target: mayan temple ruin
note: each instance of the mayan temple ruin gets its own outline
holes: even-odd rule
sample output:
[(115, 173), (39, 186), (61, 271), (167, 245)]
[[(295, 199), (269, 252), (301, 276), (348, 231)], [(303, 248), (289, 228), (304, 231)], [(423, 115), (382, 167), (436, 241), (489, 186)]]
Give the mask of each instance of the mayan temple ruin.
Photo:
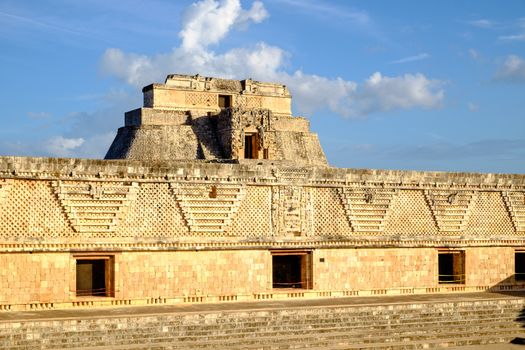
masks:
[[(311, 132), (307, 118), (292, 116), (290, 91), (283, 84), (173, 74), (163, 83), (143, 87), (143, 107), (125, 113), (125, 125), (120, 128), (104, 160), (0, 156), (0, 316), (20, 312), (85, 310), (159, 305), (168, 306), (216, 304), (233, 305), (237, 302), (325, 301), (345, 297), (409, 296), (422, 295), (440, 299), (456, 293), (525, 291), (525, 175), (404, 171), (330, 168), (316, 134)], [(503, 309), (518, 313), (525, 304), (520, 298), (497, 300), (496, 314), (504, 317)], [(296, 315), (298, 320), (308, 319), (305, 309)], [(158, 316), (161, 324), (169, 324), (168, 316)], [(13, 326), (9, 334), (16, 336), (21, 326)], [(120, 328), (136, 332), (130, 322)], [(33, 322), (28, 329), (46, 327)], [(73, 325), (64, 323), (60, 327), (66, 330)], [(444, 305), (440, 314), (448, 315)], [(344, 314), (340, 307), (333, 313)], [(74, 329), (83, 329), (79, 322)]]

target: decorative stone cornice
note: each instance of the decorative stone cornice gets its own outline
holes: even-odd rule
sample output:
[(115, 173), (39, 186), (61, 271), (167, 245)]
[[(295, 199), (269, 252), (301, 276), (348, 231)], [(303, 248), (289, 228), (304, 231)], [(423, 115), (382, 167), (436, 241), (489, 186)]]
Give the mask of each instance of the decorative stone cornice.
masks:
[(148, 243), (123, 243), (113, 242), (103, 243), (99, 242), (67, 243), (0, 243), (0, 252), (62, 252), (67, 253), (96, 251), (101, 252), (148, 251), (188, 251), (211, 250), (258, 250), (281, 249), (322, 249), (353, 248), (379, 248), (383, 249), (396, 248), (442, 248), (446, 247), (455, 248), (482, 247), (508, 247), (525, 248), (525, 238), (514, 237), (502, 239), (437, 239), (433, 240), (427, 238), (419, 240), (415, 239), (410, 240), (386, 239), (373, 240), (359, 239), (344, 241), (330, 241), (324, 240), (302, 241), (248, 242), (183, 242), (161, 243), (156, 242)]

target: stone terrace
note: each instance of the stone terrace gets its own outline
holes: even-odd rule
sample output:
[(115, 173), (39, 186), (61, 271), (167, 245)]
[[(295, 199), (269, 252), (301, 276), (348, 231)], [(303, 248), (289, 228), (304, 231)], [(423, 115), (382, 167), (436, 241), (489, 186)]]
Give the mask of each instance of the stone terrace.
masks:
[(91, 309), (87, 310), (60, 310), (29, 312), (0, 312), (0, 347), (7, 349), (222, 349), (415, 349), (491, 344), (508, 344), (513, 338), (525, 336), (523, 312), (525, 305), (524, 294), (473, 293), (469, 294), (452, 294), (340, 298), (294, 301), (204, 304), (191, 304), (176, 306), (159, 306)]

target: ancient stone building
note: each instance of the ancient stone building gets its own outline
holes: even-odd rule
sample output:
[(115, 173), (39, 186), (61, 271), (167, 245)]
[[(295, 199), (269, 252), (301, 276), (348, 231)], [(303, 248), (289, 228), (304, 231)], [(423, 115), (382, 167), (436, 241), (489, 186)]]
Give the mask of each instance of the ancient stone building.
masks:
[(15, 310), (247, 300), (524, 289), (525, 285), (525, 175), (339, 169), (328, 166), (316, 135), (309, 131), (308, 120), (291, 115), (291, 96), (285, 86), (247, 80), (239, 81), (170, 74), (165, 83), (144, 87), (144, 107), (127, 113), (105, 160), (16, 157), (0, 157), (0, 310)]

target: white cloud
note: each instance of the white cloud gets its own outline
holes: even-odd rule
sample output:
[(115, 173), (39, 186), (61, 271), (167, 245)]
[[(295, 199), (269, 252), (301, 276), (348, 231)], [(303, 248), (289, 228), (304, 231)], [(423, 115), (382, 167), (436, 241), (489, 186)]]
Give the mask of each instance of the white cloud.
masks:
[(144, 77), (149, 75), (154, 80), (158, 74), (154, 74), (153, 60), (160, 61), (157, 57), (153, 59), (145, 55), (139, 55), (132, 53), (127, 54), (116, 48), (110, 48), (105, 51), (102, 59), (101, 66), (102, 72), (109, 73), (125, 81), (129, 84), (136, 86), (140, 86), (144, 84)]
[(236, 22), (241, 28), (246, 29), (250, 22), (259, 23), (266, 19), (269, 15), (265, 8), (263, 3), (260, 1), (255, 1), (250, 9), (251, 10), (242, 10), (240, 15)]
[(182, 40), (182, 48), (186, 50), (200, 50), (217, 43), (224, 38), (235, 24), (245, 28), (251, 21), (258, 23), (265, 19), (268, 15), (263, 4), (259, 1), (254, 2), (250, 10), (243, 10), (239, 0), (203, 0), (192, 4), (183, 15), (183, 29), (179, 34)]
[(525, 60), (520, 57), (516, 55), (509, 55), (505, 60), (496, 73), (495, 78), (496, 80), (516, 82), (525, 82)]
[(298, 70), (292, 75), (282, 72), (278, 73), (276, 80), (284, 83), (290, 88), (297, 106), (301, 113), (311, 113), (320, 108), (327, 107), (331, 110), (345, 116), (350, 116), (347, 104), (357, 88), (357, 83), (350, 81), (346, 81), (341, 78), (329, 79), (329, 78), (306, 74)]
[(397, 60), (390, 62), (393, 64), (398, 64), (412, 62), (426, 59), (430, 57), (430, 55), (426, 53), (422, 53), (417, 55), (407, 57)]
[(493, 21), (485, 19), (481, 19), (477, 20), (469, 21), (468, 24), (469, 24), (476, 27), (489, 29), (487, 28), (493, 28), (495, 24)]
[(519, 34), (504, 36), (499, 36), (498, 39), (504, 41), (525, 41), (525, 33), (521, 33), (523, 34)]
[(362, 85), (354, 97), (352, 112), (358, 115), (364, 115), (377, 112), (416, 108), (439, 108), (444, 97), (443, 82), (426, 78), (423, 74), (406, 74), (402, 76), (392, 77), (383, 76), (380, 72), (376, 72), (367, 80)]
[(116, 130), (109, 132), (94, 134), (91, 136), (86, 138), (84, 143), (75, 150), (74, 155), (75, 157), (86, 158), (92, 158), (99, 159), (104, 157), (116, 135)]
[[(285, 70), (289, 54), (281, 48), (263, 43), (259, 43), (249, 48), (235, 48), (222, 53), (217, 53), (208, 49), (209, 45), (219, 43), (238, 24), (244, 21), (259, 22), (268, 16), (261, 2), (254, 2), (250, 10), (243, 10), (239, 0), (203, 0), (192, 5), (185, 15), (182, 29), (179, 34), (183, 43), (168, 53), (149, 56), (123, 52), (116, 48), (108, 49), (102, 57), (101, 64), (102, 70), (136, 87), (141, 87), (152, 82), (164, 80), (165, 76), (170, 73), (198, 74), (238, 79), (251, 78), (264, 81), (277, 81), (288, 85), (294, 97), (295, 103), (301, 113), (327, 108), (346, 117), (364, 116), (375, 112), (422, 107), (427, 108), (439, 107), (444, 95), (441, 81), (426, 78), (423, 74), (386, 77), (377, 72), (362, 84), (337, 77), (331, 78), (305, 73), (299, 70), (290, 73)], [(428, 54), (424, 53), (404, 60), (408, 61), (427, 58)]]
[(518, 33), (516, 34), (506, 35), (500, 36), (499, 35), (498, 40), (505, 42), (510, 42), (525, 41), (525, 18), (518, 18), (513, 24), (513, 26), (517, 27)]
[(286, 61), (287, 53), (280, 48), (263, 43), (259, 43), (251, 48), (234, 48), (222, 54), (217, 54), (210, 51), (196, 51), (189, 53), (181, 48), (176, 48), (170, 53), (151, 56), (138, 55), (133, 53), (125, 53), (121, 50), (113, 48), (106, 50), (102, 58), (101, 65), (103, 72), (117, 77), (136, 87), (141, 87), (155, 81), (163, 81), (167, 74), (175, 72), (183, 72), (189, 74), (213, 75), (228, 78), (252, 77), (262, 79), (274, 79), (275, 73)]
[(50, 138), (44, 145), (45, 150), (53, 156), (62, 157), (71, 157), (73, 153), (76, 149), (84, 144), (85, 140), (82, 138), (65, 138), (61, 136)]

